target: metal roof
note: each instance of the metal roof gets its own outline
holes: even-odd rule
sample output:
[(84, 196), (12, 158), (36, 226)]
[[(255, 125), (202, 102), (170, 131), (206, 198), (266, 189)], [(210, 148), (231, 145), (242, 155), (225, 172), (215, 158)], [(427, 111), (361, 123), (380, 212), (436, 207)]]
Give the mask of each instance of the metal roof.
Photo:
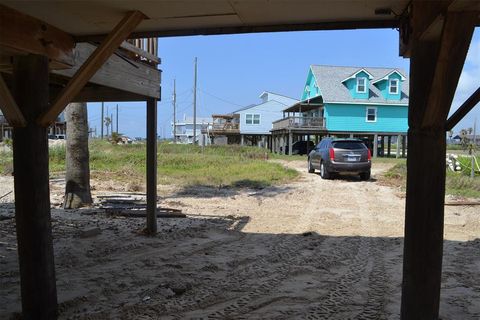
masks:
[[(408, 104), (409, 81), (404, 70), (396, 68), (358, 67), (330, 66), (316, 65), (312, 65), (311, 69), (317, 84), (321, 92), (324, 103), (360, 103), (364, 102), (397, 105), (401, 104), (404, 105)], [(363, 99), (353, 98), (346, 86), (342, 81), (358, 71), (364, 69), (373, 76), (369, 87), (370, 99)], [(393, 71), (397, 71), (406, 78), (402, 83), (401, 88), (401, 100), (386, 100), (383, 96), (378, 88), (371, 83), (382, 78)]]
[[(88, 1), (22, 1), (0, 0), (0, 3), (42, 20), (77, 37), (104, 35), (109, 33), (128, 11), (139, 10), (149, 18), (137, 26), (135, 37), (142, 37), (237, 33), (329, 29), (380, 28), (392, 28), (398, 26), (398, 17), (407, 7), (409, 0), (327, 0), (321, 1), (299, 0), (189, 0), (169, 1), (165, 0), (153, 1), (131, 0), (116, 1), (112, 0)], [(375, 14), (375, 9), (391, 9), (392, 14), (384, 14)]]

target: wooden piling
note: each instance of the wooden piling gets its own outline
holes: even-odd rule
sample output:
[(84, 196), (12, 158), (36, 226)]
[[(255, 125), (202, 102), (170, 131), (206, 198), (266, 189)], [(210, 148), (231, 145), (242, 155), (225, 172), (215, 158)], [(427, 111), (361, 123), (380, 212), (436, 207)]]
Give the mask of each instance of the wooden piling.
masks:
[(147, 99), (147, 180), (147, 231), (151, 236), (157, 232), (157, 221), (156, 217), (157, 197), (157, 101), (154, 97)]
[(48, 61), (47, 56), (33, 55), (26, 55), (14, 57), (13, 82), (13, 95), (27, 122), (26, 127), (13, 129), (13, 152), (15, 177), (14, 181), (15, 197), (15, 210), (21, 289), (23, 319), (57, 319), (57, 296), (51, 224), (49, 184), (49, 168), (47, 128), (39, 125), (35, 120), (49, 108)]

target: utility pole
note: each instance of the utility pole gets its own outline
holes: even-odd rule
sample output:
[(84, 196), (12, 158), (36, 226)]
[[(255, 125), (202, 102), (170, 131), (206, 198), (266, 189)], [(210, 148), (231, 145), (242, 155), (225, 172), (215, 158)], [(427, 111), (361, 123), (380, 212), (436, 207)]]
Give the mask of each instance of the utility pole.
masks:
[(195, 146), (196, 142), (196, 103), (197, 83), (197, 57), (195, 57), (194, 74), (194, 87), (193, 106), (193, 143)]
[(176, 81), (174, 78), (173, 95), (173, 141), (175, 145), (176, 143)]
[(101, 138), (103, 141), (104, 135), (104, 102), (102, 102), (101, 105)]
[(108, 117), (108, 116), (104, 119), (106, 120), (104, 125), (106, 126), (106, 135), (108, 141), (109, 132), (110, 124), (109, 122), (110, 120)]
[(108, 141), (108, 137), (111, 135), (110, 128), (110, 124), (113, 120), (110, 116), (110, 118), (108, 117), (109, 111), (109, 107), (107, 104), (106, 109), (106, 115), (105, 119), (107, 119), (110, 121), (106, 121), (104, 125), (106, 126), (106, 137)]
[(473, 145), (471, 149), (471, 178), (474, 178), (475, 176), (475, 157), (474, 153), (477, 146), (476, 141), (476, 117), (475, 120), (473, 130)]
[(118, 128), (119, 124), (119, 120), (118, 116), (119, 114), (118, 103), (116, 106), (116, 132), (119, 133), (119, 129)]

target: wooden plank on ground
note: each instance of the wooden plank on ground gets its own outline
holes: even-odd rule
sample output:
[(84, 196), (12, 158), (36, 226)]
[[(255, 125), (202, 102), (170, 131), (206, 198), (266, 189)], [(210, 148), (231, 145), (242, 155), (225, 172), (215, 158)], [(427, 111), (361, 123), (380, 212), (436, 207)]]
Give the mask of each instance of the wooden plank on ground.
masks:
[(445, 203), (445, 206), (475, 206), (480, 205), (480, 201), (457, 201), (455, 202), (449, 202)]
[[(143, 218), (147, 217), (146, 209), (122, 209), (112, 208), (110, 209), (105, 209), (106, 215), (119, 216), (137, 218)], [(181, 212), (180, 210), (164, 208), (157, 208), (156, 213), (156, 218), (186, 218), (186, 215)]]

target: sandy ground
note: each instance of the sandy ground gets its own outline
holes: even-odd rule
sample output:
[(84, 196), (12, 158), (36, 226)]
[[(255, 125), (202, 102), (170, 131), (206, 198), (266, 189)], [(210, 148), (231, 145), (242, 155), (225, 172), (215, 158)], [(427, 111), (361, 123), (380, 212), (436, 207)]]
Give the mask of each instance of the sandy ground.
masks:
[[(401, 192), (379, 184), (376, 180), (387, 165), (374, 165), (372, 181), (364, 182), (350, 177), (328, 181), (322, 180), (318, 174), (307, 174), (304, 162), (283, 163), (302, 172), (301, 178), (287, 185), (257, 190), (247, 190), (159, 187), (164, 200), (160, 205), (181, 209), (188, 215), (186, 219), (159, 219), (159, 234), (155, 237), (145, 237), (139, 233), (146, 221), (139, 218), (108, 218), (102, 212), (87, 216), (92, 210), (64, 211), (56, 208), (52, 212), (58, 292), (62, 319), (399, 319), (402, 265), (404, 202)], [(450, 207), (446, 208), (445, 247), (441, 307), (441, 319), (480, 319), (480, 207)], [(14, 318), (20, 309), (19, 277), (16, 252), (14, 219), (0, 220), (0, 319)], [(62, 180), (52, 182), (52, 205), (61, 204)], [(1, 215), (8, 217), (14, 212), (10, 195), (2, 199)], [(0, 177), (0, 195), (13, 189), (11, 177)], [(103, 190), (123, 187), (95, 181), (95, 194), (101, 194)], [(87, 231), (93, 228), (100, 229), (90, 236)]]

